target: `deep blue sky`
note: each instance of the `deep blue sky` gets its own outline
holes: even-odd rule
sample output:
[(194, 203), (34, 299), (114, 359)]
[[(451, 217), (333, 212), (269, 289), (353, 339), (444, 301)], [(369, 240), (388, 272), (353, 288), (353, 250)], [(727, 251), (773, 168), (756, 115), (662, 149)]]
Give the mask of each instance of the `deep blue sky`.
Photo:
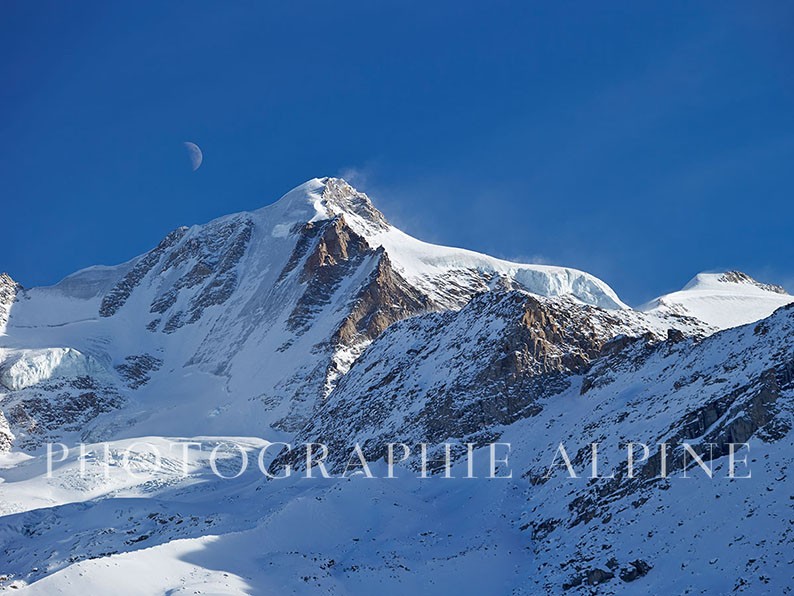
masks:
[[(422, 239), (465, 247), (508, 258), (574, 266), (592, 272), (611, 284), (626, 301), (635, 304), (679, 287), (701, 269), (736, 268), (794, 290), (794, 7), (788, 2), (531, 3), (527, 2), (159, 2), (155, 3), (29, 2), (23, 0), (0, 5), (0, 187), (3, 249), (0, 267), (26, 286), (47, 284), (90, 264), (122, 262), (153, 247), (170, 229), (272, 202), (290, 188), (314, 176), (349, 174), (397, 226)], [(191, 173), (182, 145), (184, 139), (199, 143), (206, 157), (201, 169)]]

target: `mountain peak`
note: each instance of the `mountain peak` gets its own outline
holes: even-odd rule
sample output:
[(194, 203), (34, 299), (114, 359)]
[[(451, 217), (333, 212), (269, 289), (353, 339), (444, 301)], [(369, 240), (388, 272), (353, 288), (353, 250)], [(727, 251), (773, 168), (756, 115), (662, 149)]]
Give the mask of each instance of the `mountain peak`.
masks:
[(778, 308), (794, 301), (794, 297), (790, 296), (781, 286), (761, 283), (743, 272), (733, 270), (714, 273), (701, 272), (690, 280), (682, 290), (661, 296), (639, 308), (644, 311), (660, 311), (679, 315), (692, 316), (718, 329), (724, 329), (750, 323), (766, 317)]
[(513, 280), (518, 288), (543, 296), (571, 295), (581, 302), (609, 309), (624, 309), (628, 308), (606, 283), (584, 272), (566, 267), (517, 263), (502, 260), (468, 250), (432, 244), (421, 241), (390, 225), (366, 194), (355, 189), (345, 179), (329, 177), (311, 179), (290, 191), (275, 203), (258, 211), (277, 220), (272, 235), (285, 238), (297, 223), (310, 223), (341, 217), (351, 230), (366, 239), (372, 248), (383, 247), (396, 269), (410, 283), (443, 308), (459, 308), (478, 292), (486, 291), (501, 277)]
[(685, 285), (682, 291), (697, 290), (706, 290), (711, 289), (721, 291), (727, 291), (736, 290), (744, 292), (748, 290), (752, 291), (759, 290), (776, 294), (784, 295), (788, 295), (787, 291), (781, 286), (772, 284), (767, 284), (760, 282), (743, 272), (736, 270), (731, 270), (723, 272), (713, 273), (704, 272), (697, 275)]
[(311, 179), (291, 190), (274, 203), (265, 207), (261, 211), (280, 211), (284, 219), (294, 220), (299, 219), (306, 221), (319, 221), (342, 215), (354, 230), (364, 236), (370, 236), (388, 230), (390, 226), (384, 216), (372, 203), (367, 195), (355, 189), (345, 179), (330, 177)]
[(384, 216), (372, 203), (366, 194), (355, 189), (342, 178), (323, 178), (324, 190), (322, 194), (322, 201), (327, 210), (334, 215), (344, 215), (352, 227), (361, 233), (366, 235), (388, 230), (389, 224)]

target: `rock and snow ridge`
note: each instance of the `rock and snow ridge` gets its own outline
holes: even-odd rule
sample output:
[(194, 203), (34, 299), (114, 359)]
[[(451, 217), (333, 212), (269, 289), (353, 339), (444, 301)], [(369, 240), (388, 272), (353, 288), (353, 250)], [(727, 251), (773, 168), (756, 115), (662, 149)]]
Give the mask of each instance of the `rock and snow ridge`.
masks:
[[(30, 592), (189, 593), (199, 589), (243, 593), (316, 589), (341, 593), (471, 590), (521, 594), (558, 593), (629, 593), (712, 592), (785, 593), (793, 530), (786, 524), (786, 481), (794, 416), (794, 312), (789, 295), (735, 272), (699, 275), (684, 289), (637, 310), (627, 307), (606, 283), (576, 269), (512, 263), (465, 250), (426, 244), (394, 228), (364, 195), (337, 178), (311, 179), (269, 206), (171, 232), (154, 249), (119, 266), (82, 269), (49, 288), (24, 289), (0, 275), (0, 461), (0, 535), (7, 566), (0, 568), (0, 586), (30, 584)], [(223, 483), (210, 475), (206, 455), (198, 454), (186, 479), (176, 461), (153, 473), (142, 450), (133, 457), (142, 477), (136, 481), (122, 474), (117, 451), (141, 439), (159, 444), (196, 437), (235, 438), (254, 450), (262, 439), (327, 443), (335, 448), (328, 467), (338, 469), (356, 441), (373, 461), (386, 440), (483, 445), (496, 439), (513, 443), (514, 481), (505, 483), (453, 482), (450, 488), (413, 482), (301, 484), (298, 480), (267, 482), (254, 473)], [(653, 459), (636, 482), (627, 482), (619, 461), (622, 440), (652, 442), (690, 438), (700, 451), (707, 442), (752, 441), (760, 484), (662, 483), (652, 480)], [(617, 481), (571, 483), (558, 476), (541, 480), (545, 456), (564, 440), (578, 468), (587, 457), (580, 445), (599, 440), (605, 465), (617, 466)], [(71, 456), (47, 479), (41, 444), (109, 441), (114, 461), (109, 479), (94, 469), (97, 459)], [(716, 534), (733, 548), (714, 557), (706, 538)], [(123, 580), (142, 569), (149, 570), (144, 583)], [(272, 464), (301, 466), (284, 454)]]

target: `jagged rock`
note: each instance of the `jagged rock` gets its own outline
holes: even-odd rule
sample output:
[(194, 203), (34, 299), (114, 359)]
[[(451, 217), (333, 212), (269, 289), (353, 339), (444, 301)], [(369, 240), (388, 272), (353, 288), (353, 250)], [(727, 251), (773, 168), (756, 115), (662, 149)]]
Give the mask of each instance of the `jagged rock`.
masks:
[(2, 411), (0, 411), (0, 453), (9, 451), (11, 448), (15, 438), (13, 433), (12, 433), (7, 419)]
[(787, 294), (786, 290), (781, 286), (772, 284), (767, 284), (759, 282), (748, 275), (740, 271), (733, 270), (722, 274), (719, 278), (720, 281), (728, 283), (746, 283), (754, 285), (763, 290), (779, 294)]
[(677, 329), (671, 329), (673, 328), (667, 330), (667, 341), (671, 343), (677, 343), (685, 340), (686, 336), (681, 330)]
[[(200, 319), (205, 309), (212, 306), (224, 304), (232, 295), (238, 281), (237, 267), (252, 237), (253, 223), (246, 219), (232, 221), (219, 226), (210, 234), (188, 239), (175, 251), (170, 253), (161, 268), (160, 275), (165, 275), (170, 271), (186, 268), (190, 263), (194, 263), (168, 290), (152, 302), (150, 312), (162, 315), (171, 313), (163, 327), (163, 332), (172, 333), (183, 325), (194, 323)], [(197, 288), (185, 309), (172, 312), (182, 290)]]
[(332, 213), (343, 214), (355, 219), (360, 228), (369, 233), (375, 233), (389, 230), (389, 225), (382, 213), (376, 209), (365, 194), (357, 191), (344, 180), (335, 178), (324, 178), (325, 186), (322, 196), (323, 203)]
[(124, 363), (116, 365), (115, 368), (125, 381), (129, 388), (136, 389), (146, 384), (150, 379), (150, 373), (156, 372), (162, 366), (163, 360), (147, 354), (135, 355), (127, 356)]
[(589, 585), (593, 586), (601, 584), (607, 582), (615, 577), (614, 573), (601, 569), (596, 568), (594, 569), (588, 570), (585, 576), (585, 582)]
[(8, 318), (10, 313), (11, 307), (15, 300), (18, 292), (22, 290), (22, 286), (16, 282), (6, 273), (0, 273), (0, 332), (2, 332), (8, 322)]
[(167, 249), (175, 245), (187, 232), (188, 228), (181, 227), (169, 233), (160, 243), (157, 247), (142, 257), (137, 262), (130, 272), (103, 297), (99, 311), (100, 317), (109, 317), (116, 313), (125, 303), (133, 291), (147, 274), (153, 269), (163, 256)]
[(124, 403), (124, 399), (112, 385), (105, 384), (90, 377), (86, 376), (67, 379), (55, 380), (13, 393), (11, 399), (6, 399), (3, 403), (3, 408), (8, 424), (16, 436), (15, 445), (22, 449), (33, 448), (69, 432), (85, 432), (87, 424), (99, 415), (120, 408)]
[(325, 223), (316, 232), (313, 226), (304, 228), (304, 234), (315, 238), (312, 251), (305, 257), (299, 280), (306, 287), (289, 316), (288, 323), (289, 329), (299, 334), (306, 330), (315, 316), (329, 303), (340, 283), (358, 267), (362, 264), (364, 258), (374, 254), (373, 250), (362, 237), (349, 228), (341, 215)]
[(436, 309), (429, 298), (408, 284), (393, 268), (387, 254), (380, 247), (376, 252), (377, 264), (368, 281), (361, 289), (353, 301), (352, 310), (339, 327), (333, 340), (344, 346), (349, 346), (374, 340), (391, 324), (414, 315)]
[(626, 582), (631, 582), (648, 574), (648, 572), (653, 568), (648, 563), (638, 558), (637, 560), (630, 562), (630, 567), (622, 569), (619, 575), (620, 579)]
[[(610, 338), (637, 329), (633, 314), (576, 304), (568, 299), (544, 299), (520, 291), (483, 293), (458, 312), (431, 313), (394, 323), (358, 360), (299, 435), (300, 440), (326, 443), (338, 457), (333, 466), (344, 466), (343, 456), (353, 446), (346, 443), (360, 434), (377, 435), (361, 446), (368, 458), (381, 459), (386, 436), (393, 441), (409, 440), (413, 435), (433, 444), (454, 436), (459, 441), (480, 444), (499, 436), (490, 429), (538, 414), (538, 399), (566, 390), (573, 375), (585, 372)], [(361, 395), (367, 395), (367, 408), (355, 406)], [(436, 369), (444, 370), (444, 376), (429, 377)], [(300, 468), (301, 461), (290, 462)]]

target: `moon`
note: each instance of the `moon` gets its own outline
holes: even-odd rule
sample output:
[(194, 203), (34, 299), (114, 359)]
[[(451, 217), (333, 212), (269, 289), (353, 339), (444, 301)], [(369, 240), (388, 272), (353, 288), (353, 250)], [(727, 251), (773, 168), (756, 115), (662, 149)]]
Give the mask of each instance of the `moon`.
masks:
[(202, 151), (197, 144), (187, 141), (183, 143), (183, 144), (187, 151), (191, 163), (192, 171), (196, 171), (202, 163), (203, 157)]

